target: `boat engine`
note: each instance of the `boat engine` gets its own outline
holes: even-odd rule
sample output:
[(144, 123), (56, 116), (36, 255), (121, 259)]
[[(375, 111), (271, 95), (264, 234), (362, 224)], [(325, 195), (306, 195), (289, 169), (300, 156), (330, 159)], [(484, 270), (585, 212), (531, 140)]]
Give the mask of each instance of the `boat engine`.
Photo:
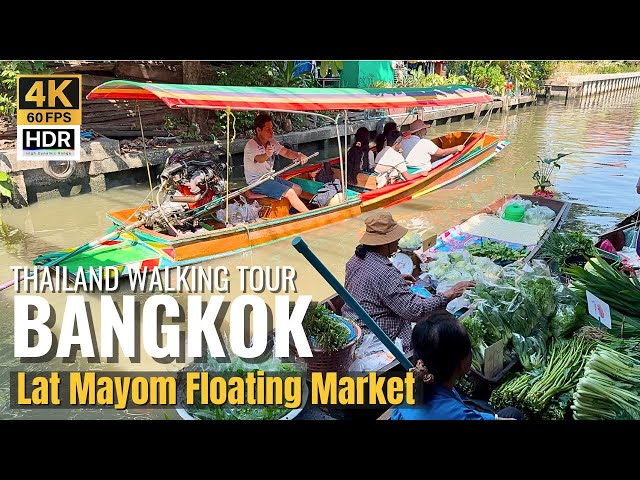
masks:
[(206, 150), (193, 150), (173, 154), (167, 160), (164, 168), (160, 175), (160, 189), (155, 204), (138, 215), (138, 220), (144, 220), (147, 227), (173, 235), (188, 231), (195, 231), (198, 227), (198, 216), (189, 215), (190, 211), (205, 204), (226, 193), (226, 164), (219, 160), (218, 155)]
[(226, 163), (219, 161), (218, 155), (206, 150), (193, 150), (185, 153), (175, 153), (168, 158), (160, 177), (163, 189), (169, 193), (171, 202), (189, 203), (189, 208), (194, 208), (207, 203), (217, 196), (224, 194), (226, 190)]

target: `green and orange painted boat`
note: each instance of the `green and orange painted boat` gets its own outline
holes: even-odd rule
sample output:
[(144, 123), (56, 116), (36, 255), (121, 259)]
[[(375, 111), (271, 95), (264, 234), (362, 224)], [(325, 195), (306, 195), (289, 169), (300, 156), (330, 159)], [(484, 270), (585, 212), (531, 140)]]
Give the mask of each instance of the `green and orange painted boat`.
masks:
[[(74, 249), (44, 254), (33, 260), (36, 265), (46, 266), (61, 265), (73, 272), (80, 268), (115, 267), (122, 276), (133, 270), (163, 268), (192, 264), (236, 253), (353, 217), (380, 207), (387, 207), (437, 189), (462, 177), (494, 157), (508, 142), (484, 132), (454, 132), (432, 140), (443, 148), (464, 144), (464, 149), (433, 169), (428, 176), (375, 189), (375, 176), (362, 173), (358, 175), (358, 184), (350, 186), (338, 202), (302, 213), (289, 214), (288, 200), (274, 200), (247, 192), (242, 193), (249, 202), (255, 200), (263, 206), (261, 217), (249, 223), (230, 225), (220, 221), (214, 214), (219, 207), (213, 208), (200, 217), (195, 230), (183, 232), (158, 229), (145, 223), (144, 216), (149, 207), (141, 206), (107, 213), (107, 218), (114, 224), (103, 237)], [(280, 88), (272, 87), (243, 87), (141, 83), (115, 79), (100, 85), (88, 94), (87, 99), (161, 101), (171, 108), (199, 108), (231, 111), (242, 110), (284, 111), (317, 115), (334, 121), (339, 137), (353, 132), (346, 123), (347, 110), (425, 107), (444, 107), (453, 105), (492, 102), (492, 98), (476, 88), (460, 85), (415, 89)], [(299, 184), (303, 188), (302, 200), (308, 202), (324, 184), (314, 181), (310, 174), (318, 165), (305, 165), (287, 172), (282, 177)], [(329, 160), (345, 186), (346, 177), (341, 141), (337, 141), (341, 157)], [(315, 112), (324, 110), (345, 110), (345, 123), (339, 125), (338, 120)]]

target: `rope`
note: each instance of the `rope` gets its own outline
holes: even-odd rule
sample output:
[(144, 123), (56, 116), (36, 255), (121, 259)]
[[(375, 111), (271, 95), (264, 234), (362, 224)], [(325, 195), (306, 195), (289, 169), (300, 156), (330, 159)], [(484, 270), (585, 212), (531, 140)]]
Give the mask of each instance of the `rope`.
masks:
[[(236, 137), (236, 133), (235, 126), (236, 118), (231, 111), (230, 107), (226, 107), (226, 112), (227, 121), (226, 136), (226, 193), (227, 191), (225, 206), (225, 224), (228, 225), (229, 221), (229, 185), (230, 163), (231, 156), (230, 155), (230, 144), (234, 141)], [(232, 116), (233, 118), (233, 136), (230, 140), (230, 122)]]
[[(488, 110), (485, 114), (480, 120), (476, 126), (465, 140), (462, 145), (465, 146), (466, 144), (471, 138), (477, 129), (478, 129), (485, 119), (490, 118), (493, 108), (493, 102), (491, 102), (491, 103)], [(487, 122), (486, 131), (488, 131), (488, 128), (489, 122)]]
[(136, 100), (136, 109), (138, 113), (139, 120), (142, 139), (143, 147), (143, 153), (147, 169), (148, 177), (150, 188), (150, 193), (153, 191), (153, 187), (148, 159), (146, 151), (146, 143), (144, 135), (143, 127), (140, 110), (138, 102)]

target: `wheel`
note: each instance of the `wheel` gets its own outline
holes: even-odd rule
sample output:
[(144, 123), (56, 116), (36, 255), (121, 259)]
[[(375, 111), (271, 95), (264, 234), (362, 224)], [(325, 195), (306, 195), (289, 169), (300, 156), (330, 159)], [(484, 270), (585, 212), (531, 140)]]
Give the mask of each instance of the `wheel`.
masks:
[(76, 161), (67, 161), (63, 160), (59, 161), (54, 160), (48, 162), (44, 164), (43, 170), (49, 175), (54, 178), (58, 180), (64, 180), (68, 178), (75, 172), (76, 166)]

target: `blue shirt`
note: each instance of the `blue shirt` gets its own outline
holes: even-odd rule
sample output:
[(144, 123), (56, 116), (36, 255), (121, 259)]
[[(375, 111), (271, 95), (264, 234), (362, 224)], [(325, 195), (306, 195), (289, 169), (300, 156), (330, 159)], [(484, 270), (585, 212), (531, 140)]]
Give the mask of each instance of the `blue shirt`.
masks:
[(495, 420), (495, 415), (488, 413), (480, 412), (471, 408), (464, 404), (458, 392), (453, 388), (450, 390), (439, 384), (433, 385), (432, 394), (425, 398), (424, 404), (412, 406), (405, 405), (400, 407), (394, 407), (391, 415), (390, 420)]

